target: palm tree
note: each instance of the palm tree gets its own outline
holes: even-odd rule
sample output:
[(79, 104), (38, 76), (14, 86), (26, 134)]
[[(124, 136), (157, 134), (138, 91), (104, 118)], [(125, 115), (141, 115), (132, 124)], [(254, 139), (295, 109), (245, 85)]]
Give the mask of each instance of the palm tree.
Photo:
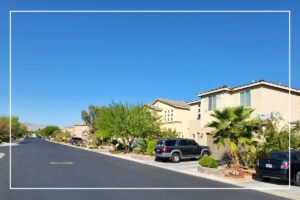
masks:
[(222, 110), (214, 110), (210, 115), (216, 119), (205, 126), (213, 128), (212, 135), (218, 148), (219, 149), (228, 145), (229, 150), (229, 154), (231, 159), (229, 166), (238, 170), (240, 167), (238, 152), (242, 149), (253, 152), (255, 151), (255, 147), (253, 139), (254, 135), (253, 133), (257, 130), (260, 124), (260, 120), (258, 118), (250, 119), (250, 116), (254, 109), (246, 108), (242, 106), (236, 107), (228, 107)]

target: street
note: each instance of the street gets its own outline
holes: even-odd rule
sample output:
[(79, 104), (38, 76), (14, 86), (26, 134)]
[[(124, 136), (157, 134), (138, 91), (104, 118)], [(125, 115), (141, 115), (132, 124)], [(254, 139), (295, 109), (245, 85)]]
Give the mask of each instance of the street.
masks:
[[(109, 188), (113, 187), (122, 188), (143, 188), (147, 187), (156, 188), (197, 188), (201, 187), (210, 188), (223, 188), (236, 187), (230, 185), (202, 178), (192, 176), (129, 161), (61, 145), (34, 138), (28, 138), (19, 145), (12, 147), (12, 187), (15, 188), (100, 188)], [(282, 198), (256, 191), (250, 190), (119, 190), (17, 190), (9, 190), (9, 151), (8, 147), (0, 147), (0, 152), (7, 154), (0, 161), (0, 188), (1, 200), (12, 199), (26, 199), (30, 200), (39, 199), (73, 199), (149, 199), (226, 199), (241, 199), (245, 200), (249, 199), (282, 199)]]

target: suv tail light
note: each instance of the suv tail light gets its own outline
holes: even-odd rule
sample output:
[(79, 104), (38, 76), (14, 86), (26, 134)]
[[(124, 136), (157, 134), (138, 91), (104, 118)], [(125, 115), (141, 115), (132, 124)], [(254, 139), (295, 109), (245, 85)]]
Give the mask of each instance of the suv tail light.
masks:
[(288, 169), (289, 167), (289, 163), (287, 161), (283, 161), (281, 164), (280, 168), (283, 169)]
[(167, 151), (167, 147), (165, 146), (163, 146), (161, 150), (163, 151), (161, 152), (166, 152)]
[(256, 166), (259, 166), (259, 160), (256, 161)]

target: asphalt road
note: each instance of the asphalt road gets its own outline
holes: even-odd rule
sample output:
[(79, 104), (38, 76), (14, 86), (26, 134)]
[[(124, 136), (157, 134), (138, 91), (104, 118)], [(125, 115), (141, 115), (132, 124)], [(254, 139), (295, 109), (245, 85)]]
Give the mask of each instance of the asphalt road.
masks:
[[(40, 139), (30, 138), (25, 140), (22, 144), (12, 147), (12, 188), (56, 188), (60, 187), (92, 188), (100, 187), (105, 188), (117, 187), (136, 188), (146, 187), (157, 188), (161, 187), (166, 188), (195, 188), (200, 187), (213, 188), (236, 187), (230, 185), (162, 169), (133, 162), (100, 154), (52, 143)], [(0, 152), (7, 154), (0, 161), (0, 199), (36, 200), (61, 199), (67, 200), (104, 199), (118, 199), (147, 200), (160, 199), (167, 200), (182, 199), (186, 200), (193, 199), (207, 199), (211, 200), (216, 199), (241, 200), (260, 199), (269, 200), (282, 198), (251, 190), (119, 190), (58, 190), (54, 189), (48, 190), (9, 190), (9, 153), (7, 147), (0, 147)], [(56, 163), (66, 162), (69, 164), (58, 164)]]

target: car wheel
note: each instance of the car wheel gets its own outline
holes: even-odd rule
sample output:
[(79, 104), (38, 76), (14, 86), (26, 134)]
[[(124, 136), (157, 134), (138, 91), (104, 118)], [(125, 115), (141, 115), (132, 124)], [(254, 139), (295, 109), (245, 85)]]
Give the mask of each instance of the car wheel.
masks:
[(264, 181), (270, 181), (270, 178), (262, 176), (259, 177)]
[(300, 186), (300, 171), (298, 172), (297, 173), (295, 179), (295, 185)]
[(176, 163), (180, 162), (180, 154), (178, 153), (173, 153), (171, 157), (171, 161), (174, 163)]
[(155, 161), (161, 161), (161, 158), (157, 157), (155, 157)]

